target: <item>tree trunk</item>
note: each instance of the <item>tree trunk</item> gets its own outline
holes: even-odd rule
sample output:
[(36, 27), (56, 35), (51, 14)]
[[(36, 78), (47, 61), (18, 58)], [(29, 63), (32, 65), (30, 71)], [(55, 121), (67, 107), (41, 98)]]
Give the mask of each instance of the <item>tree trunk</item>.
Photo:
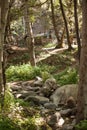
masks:
[(5, 33), (5, 29), (7, 20), (8, 10), (9, 4), (9, 0), (2, 0), (4, 1), (0, 1), (0, 93), (1, 107), (3, 107), (4, 101), (4, 96), (5, 92), (4, 94), (5, 90), (5, 78), (4, 80), (5, 76), (4, 67), (3, 52), (4, 39)]
[(3, 78), (2, 73), (2, 39), (1, 41), (2, 37), (1, 39), (2, 35), (2, 31), (1, 22), (1, 0), (0, 2), (0, 94), (1, 94), (3, 86), (3, 80), (2, 76)]
[(70, 39), (69, 33), (68, 26), (65, 14), (63, 7), (62, 1), (60, 0), (59, 0), (60, 6), (60, 7), (64, 21), (65, 26), (66, 30), (67, 38), (68, 46), (68, 50), (71, 50), (72, 48), (71, 44)]
[(26, 38), (27, 45), (29, 52), (30, 63), (33, 67), (34, 66), (36, 65), (35, 60), (34, 46), (34, 40), (32, 28), (29, 17), (29, 11), (28, 7), (29, 9), (27, 1), (25, 0), (25, 14), (24, 12), (25, 25), (27, 37)]
[(81, 50), (81, 46), (79, 34), (79, 27), (78, 22), (77, 9), (77, 0), (74, 0), (74, 13), (75, 23), (76, 35), (78, 47), (78, 53), (79, 63), (80, 61), (80, 56)]
[(78, 101), (77, 110), (78, 108), (77, 113), (77, 122), (81, 121), (79, 120), (87, 119), (87, 0), (83, 0), (82, 3), (82, 17), (83, 15), (82, 22), (83, 20), (82, 29), (82, 46), (81, 53), (80, 68), (80, 73), (79, 84), (78, 97)]
[(54, 10), (53, 0), (50, 0), (51, 6), (52, 17), (52, 21), (55, 33), (55, 35), (57, 39), (57, 44), (56, 48), (61, 48), (62, 46), (61, 41), (58, 35), (58, 31), (57, 30), (55, 17)]
[(8, 36), (11, 35), (10, 26), (10, 14), (11, 8), (15, 0), (10, 0), (8, 12), (7, 21), (5, 31), (5, 38), (4, 36), (5, 43), (9, 43), (10, 42)]

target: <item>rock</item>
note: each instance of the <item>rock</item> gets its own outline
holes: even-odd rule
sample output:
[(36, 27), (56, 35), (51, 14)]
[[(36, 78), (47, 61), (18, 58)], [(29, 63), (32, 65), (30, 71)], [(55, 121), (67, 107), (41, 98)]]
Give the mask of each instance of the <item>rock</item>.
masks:
[(62, 128), (62, 130), (73, 130), (74, 126), (70, 124), (65, 124)]
[(36, 91), (34, 92), (40, 91), (40, 87), (31, 87), (31, 89), (29, 90)]
[(76, 119), (72, 119), (74, 120), (72, 122), (68, 122), (68, 124), (66, 123), (63, 125), (62, 130), (74, 130), (74, 128), (76, 124)]
[(46, 80), (43, 86), (41, 92), (45, 95), (43, 96), (49, 97), (54, 91), (57, 87), (58, 87), (55, 79), (54, 78), (50, 78)]
[(22, 86), (22, 90), (28, 91), (32, 91), (32, 87), (28, 85), (29, 86)]
[(68, 102), (69, 97), (73, 97), (75, 102), (77, 101), (77, 97), (78, 87), (76, 84), (71, 84), (73, 85), (65, 85), (55, 90), (55, 91), (51, 97), (50, 98), (52, 102), (53, 100), (53, 103), (57, 105), (60, 104), (66, 104), (67, 100)]
[(14, 96), (15, 98), (19, 98), (23, 95), (21, 94), (15, 94)]
[(47, 124), (52, 127), (56, 125), (57, 122), (58, 124), (60, 117), (61, 119), (61, 116), (59, 112), (57, 112), (53, 114), (48, 116), (46, 120), (47, 120)]
[(68, 108), (72, 108), (76, 107), (76, 103), (74, 99), (74, 97), (69, 97), (68, 101), (67, 99), (66, 105)]
[(24, 81), (20, 84), (25, 87), (26, 86), (32, 86), (32, 85), (34, 81), (35, 80), (28, 80), (30, 81), (25, 81), (24, 83)]
[(25, 101), (31, 101), (35, 103), (37, 105), (43, 104), (42, 105), (49, 102), (49, 99), (45, 97), (39, 96), (27, 96), (29, 97), (25, 98)]
[(38, 77), (37, 76), (35, 81), (34, 81), (32, 86), (35, 87), (40, 86), (40, 88), (43, 84), (43, 82), (42, 78)]
[(62, 127), (62, 126), (64, 123), (65, 122), (63, 118), (61, 117), (56, 125), (58, 127)]
[(71, 116), (72, 109), (64, 109), (66, 110), (61, 110), (60, 112), (61, 116), (66, 117)]
[(36, 96), (36, 93), (33, 91), (23, 91), (23, 89), (20, 93), (22, 94), (20, 98), (26, 98), (28, 96)]
[(54, 113), (54, 114), (47, 117), (47, 124), (52, 127), (52, 130), (56, 130), (57, 128), (61, 128), (65, 121), (64, 120), (61, 116), (59, 112), (58, 112)]
[(45, 108), (50, 109), (54, 109), (55, 110), (56, 109), (56, 105), (54, 103), (48, 102), (50, 103), (45, 103), (44, 106)]
[(67, 109), (63, 110), (60, 111), (61, 116), (66, 117), (71, 117), (75, 115), (76, 115), (77, 109), (75, 108), (71, 109)]
[(12, 91), (18, 91), (22, 90), (22, 87), (17, 85), (12, 85), (11, 87)]

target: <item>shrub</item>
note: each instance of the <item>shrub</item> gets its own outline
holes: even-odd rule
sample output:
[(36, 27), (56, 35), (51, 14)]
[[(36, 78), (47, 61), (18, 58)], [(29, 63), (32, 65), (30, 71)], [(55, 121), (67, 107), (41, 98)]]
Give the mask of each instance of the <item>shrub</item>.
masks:
[(39, 67), (33, 67), (28, 64), (22, 64), (24, 65), (16, 66), (10, 66), (6, 71), (7, 82), (8, 81), (15, 81), (24, 80), (22, 81), (34, 79), (36, 76), (40, 76), (41, 72), (41, 71)]
[(78, 73), (76, 69), (72, 68), (68, 68), (66, 69), (62, 72), (58, 73), (60, 74), (54, 75), (54, 77), (61, 86), (63, 85), (70, 84), (76, 84), (78, 81)]
[(83, 120), (85, 121), (81, 121), (78, 125), (75, 126), (76, 130), (87, 130), (87, 120)]
[(37, 130), (37, 127), (35, 123), (35, 118), (30, 118), (30, 116), (27, 120), (26, 119), (22, 125), (22, 129), (23, 128), (26, 130)]
[(47, 79), (52, 77), (51, 74), (46, 71), (45, 71), (41, 73), (41, 76), (43, 80), (44, 83)]
[(0, 130), (21, 130), (19, 126), (9, 118), (5, 117), (0, 117)]
[(44, 74), (45, 75), (50, 75), (50, 73), (52, 73), (55, 69), (55, 67), (54, 66), (42, 65), (41, 67), (41, 65), (37, 67), (38, 66), (34, 67), (33, 67), (28, 64), (22, 64), (24, 65), (16, 66), (10, 66), (6, 71), (6, 75), (7, 81), (21, 81), (19, 80), (24, 81), (31, 80), (35, 78), (37, 76), (42, 76), (42, 78), (45, 78)]

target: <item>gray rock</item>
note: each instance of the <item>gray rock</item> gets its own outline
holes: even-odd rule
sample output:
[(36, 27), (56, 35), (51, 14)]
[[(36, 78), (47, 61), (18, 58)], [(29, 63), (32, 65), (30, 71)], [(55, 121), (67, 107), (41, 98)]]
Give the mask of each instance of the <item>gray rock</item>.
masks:
[(76, 103), (74, 97), (69, 97), (67, 101), (66, 102), (66, 107), (71, 108), (75, 108), (76, 107)]
[(31, 89), (29, 90), (36, 91), (34, 92), (40, 91), (40, 87), (31, 87)]
[(53, 114), (48, 116), (46, 120), (48, 125), (50, 125), (52, 127), (56, 125), (57, 122), (58, 124), (58, 122), (61, 117), (60, 113), (58, 112), (57, 112)]
[(50, 103), (45, 103), (44, 106), (45, 108), (50, 109), (56, 109), (56, 105), (54, 103), (48, 102)]
[(21, 93), (16, 93), (15, 96), (16, 98), (20, 98), (24, 99), (28, 96), (35, 96), (37, 94), (35, 92), (31, 91), (26, 91), (22, 90), (22, 91), (19, 92)]
[(29, 97), (25, 98), (25, 101), (31, 101), (35, 103), (37, 105), (43, 104), (42, 105), (49, 102), (49, 99), (45, 97), (39, 96), (27, 96)]
[(12, 85), (11, 87), (12, 91), (18, 91), (22, 90), (22, 87), (17, 85)]
[(36, 93), (33, 91), (23, 91), (23, 90), (19, 93), (21, 93), (23, 98), (26, 98), (28, 96), (36, 96)]
[(56, 88), (58, 87), (55, 79), (54, 78), (50, 78), (46, 80), (43, 86), (41, 91), (42, 91), (43, 94), (48, 97), (49, 96), (53, 93)]
[(73, 97), (76, 102), (77, 98), (78, 86), (75, 84), (71, 84), (73, 85), (65, 85), (55, 90), (55, 91), (51, 97), (50, 98), (52, 102), (53, 100), (53, 103), (57, 105), (60, 104), (66, 104), (66, 103), (69, 98), (69, 97)]
[(29, 91), (33, 90), (32, 89), (32, 87), (28, 85), (29, 86), (22, 86), (22, 90)]
[(34, 87), (40, 86), (40, 88), (43, 84), (43, 82), (42, 78), (38, 77), (37, 76), (35, 81), (34, 81), (32, 86), (36, 86)]
[(64, 109), (66, 110), (61, 110), (60, 112), (61, 116), (66, 117), (71, 115), (72, 109)]
[(24, 81), (26, 82), (22, 82), (22, 86), (30, 86), (30, 81)]
[(73, 130), (74, 126), (71, 124), (65, 124), (62, 128), (62, 130)]

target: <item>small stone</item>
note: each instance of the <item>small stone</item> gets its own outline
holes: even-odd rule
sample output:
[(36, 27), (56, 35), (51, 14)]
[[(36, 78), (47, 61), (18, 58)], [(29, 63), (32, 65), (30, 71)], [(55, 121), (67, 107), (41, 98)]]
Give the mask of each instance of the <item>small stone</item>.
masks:
[(48, 125), (52, 126), (52, 127), (56, 125), (57, 122), (58, 124), (60, 117), (61, 119), (61, 116), (59, 112), (57, 112), (53, 114), (48, 116), (47, 119), (47, 121)]
[(51, 103), (45, 103), (44, 106), (45, 108), (50, 109), (56, 109), (56, 105), (55, 104), (50, 102)]
[(20, 93), (22, 94), (21, 98), (26, 98), (28, 96), (36, 96), (36, 93), (33, 91), (23, 91), (23, 89)]
[(71, 111), (73, 110), (69, 109), (65, 109), (67, 110), (61, 110), (61, 112), (60, 110), (61, 116), (66, 117), (70, 116), (71, 115)]
[(12, 85), (14, 86), (11, 86), (12, 91), (18, 91), (22, 90), (22, 87), (17, 85)]
[(58, 127), (62, 127), (62, 126), (64, 123), (65, 122), (63, 118), (61, 117), (58, 122)]
[(36, 77), (36, 79), (33, 83), (33, 87), (35, 87), (40, 86), (40, 88), (43, 84), (43, 82), (42, 78), (38, 77)]

